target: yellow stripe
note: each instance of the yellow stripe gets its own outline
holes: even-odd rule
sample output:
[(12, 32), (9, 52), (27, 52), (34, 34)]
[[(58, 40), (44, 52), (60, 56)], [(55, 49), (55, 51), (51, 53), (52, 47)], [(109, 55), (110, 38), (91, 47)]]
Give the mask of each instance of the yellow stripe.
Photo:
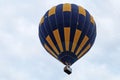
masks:
[(56, 53), (57, 54), (59, 55), (59, 52), (55, 46), (52, 40), (49, 35), (46, 37), (46, 39), (49, 44), (53, 49)]
[(63, 52), (62, 42), (61, 41), (58, 29), (57, 29), (53, 31), (54, 36), (56, 40), (61, 52)]
[(54, 14), (55, 14), (56, 10), (56, 6), (54, 7), (49, 10), (48, 16), (50, 16)]
[(71, 4), (65, 3), (67, 4), (63, 4), (63, 11), (71, 11)]
[(76, 52), (76, 55), (78, 55), (78, 54), (86, 43), (89, 39), (87, 36), (85, 36), (80, 45)]
[(95, 23), (93, 17), (91, 15), (90, 18), (91, 23), (95, 24), (93, 23)]
[(65, 42), (66, 51), (69, 51), (69, 47), (70, 39), (70, 28), (64, 28), (64, 32)]
[(78, 42), (79, 38), (80, 38), (81, 32), (80, 30), (76, 30), (73, 43), (72, 46), (71, 52), (75, 53), (74, 52), (74, 51)]
[(45, 44), (44, 45), (45, 49), (52, 55), (56, 58), (58, 58), (52, 50)]
[(86, 16), (86, 12), (84, 8), (80, 6), (79, 7), (79, 14), (81, 14), (85, 16)]
[(89, 44), (80, 54), (78, 57), (78, 60), (80, 58), (90, 49), (91, 45)]
[(44, 18), (43, 16), (40, 22), (41, 25), (44, 21)]

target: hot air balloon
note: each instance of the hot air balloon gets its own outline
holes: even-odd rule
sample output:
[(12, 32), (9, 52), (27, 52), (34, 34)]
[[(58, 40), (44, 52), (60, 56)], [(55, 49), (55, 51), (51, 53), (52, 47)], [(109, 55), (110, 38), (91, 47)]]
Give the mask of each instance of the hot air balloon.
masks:
[(42, 18), (39, 25), (39, 37), (41, 42), (44, 47), (48, 52), (49, 53), (54, 57), (65, 65), (67, 66), (64, 69), (64, 70), (67, 74), (71, 74), (72, 70), (70, 67), (73, 63), (74, 63), (89, 51), (89, 50), (92, 46), (95, 40), (96, 36), (96, 25), (94, 20), (92, 16), (87, 10), (82, 7), (75, 4), (72, 4), (67, 3), (63, 4), (60, 4), (51, 8), (52, 9), (48, 10)]

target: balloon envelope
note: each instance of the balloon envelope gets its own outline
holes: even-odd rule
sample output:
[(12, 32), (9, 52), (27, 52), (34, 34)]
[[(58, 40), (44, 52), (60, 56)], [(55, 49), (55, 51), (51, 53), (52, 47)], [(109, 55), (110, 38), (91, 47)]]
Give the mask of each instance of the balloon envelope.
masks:
[(67, 4), (61, 4), (53, 7), (49, 10), (46, 13), (41, 20), (40, 24), (39, 25), (39, 37), (42, 44), (47, 51), (54, 57), (60, 61), (64, 64), (66, 65), (67, 64), (71, 65), (76, 61), (82, 57), (83, 55), (87, 53), (92, 46), (95, 40), (96, 36), (96, 25), (94, 20), (92, 16), (89, 12), (82, 7), (74, 4), (70, 4), (66, 3)]

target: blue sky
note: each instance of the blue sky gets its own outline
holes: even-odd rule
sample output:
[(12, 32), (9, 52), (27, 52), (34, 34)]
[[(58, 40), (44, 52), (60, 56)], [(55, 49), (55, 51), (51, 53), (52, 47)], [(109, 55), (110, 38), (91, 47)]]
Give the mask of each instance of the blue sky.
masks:
[[(120, 80), (120, 30), (120, 19), (120, 1), (118, 0), (31, 0), (33, 1), (27, 0), (22, 0), (18, 1), (14, 0), (0, 0), (0, 80), (57, 80), (97, 80)], [(93, 15), (97, 25), (97, 35), (96, 40), (94, 45), (88, 53), (83, 57), (75, 63), (72, 65), (73, 73), (69, 76), (63, 72), (63, 69), (64, 65), (62, 64), (57, 60), (48, 54), (42, 46), (39, 40), (38, 35), (38, 26), (41, 18), (45, 13), (45, 12), (53, 6), (54, 6), (61, 3), (66, 3), (66, 2), (70, 3), (74, 3), (82, 6), (86, 9)]]

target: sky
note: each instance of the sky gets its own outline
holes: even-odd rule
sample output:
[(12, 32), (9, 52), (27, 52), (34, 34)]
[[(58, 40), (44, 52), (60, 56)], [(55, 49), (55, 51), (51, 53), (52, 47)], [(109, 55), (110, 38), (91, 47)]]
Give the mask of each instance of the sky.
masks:
[[(14, 0), (0, 0), (0, 80), (120, 80), (120, 26), (120, 9), (120, 0), (18, 0), (20, 1)], [(38, 33), (38, 28), (40, 20), (47, 10), (48, 10), (53, 6), (60, 4), (61, 3), (72, 3), (83, 6), (86, 9), (92, 14), (95, 20), (97, 28), (97, 36), (94, 45), (86, 55), (76, 62), (71, 66), (73, 70), (72, 74), (71, 75), (67, 75), (67, 74), (63, 72), (64, 65), (60, 62), (47, 53), (46, 51), (41, 44), (39, 40)]]

